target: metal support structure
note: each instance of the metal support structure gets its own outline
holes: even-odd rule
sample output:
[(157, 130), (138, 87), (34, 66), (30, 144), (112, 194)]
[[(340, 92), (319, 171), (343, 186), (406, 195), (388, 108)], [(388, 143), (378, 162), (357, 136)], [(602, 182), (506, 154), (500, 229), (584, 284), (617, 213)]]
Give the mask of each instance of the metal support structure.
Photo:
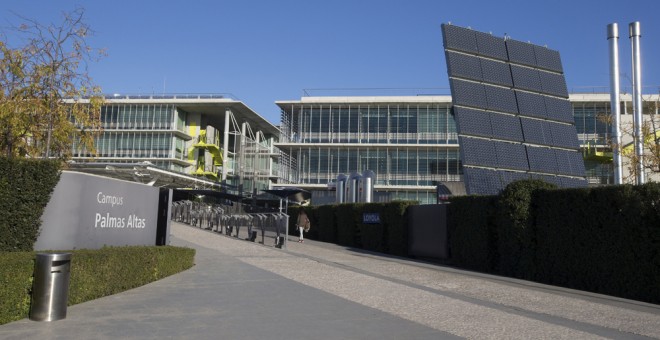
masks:
[(629, 24), (629, 36), (631, 41), (632, 55), (633, 87), (633, 102), (634, 114), (633, 118), (634, 128), (634, 147), (637, 160), (636, 169), (636, 174), (637, 184), (640, 185), (645, 183), (643, 160), (643, 145), (642, 126), (643, 122), (642, 117), (642, 111), (643, 111), (641, 95), (642, 82), (641, 79), (641, 60), (640, 45), (641, 31), (640, 22), (634, 22)]
[(225, 114), (224, 130), (223, 141), (223, 159), (222, 182), (226, 182), (228, 170), (228, 160), (229, 138), (229, 131), (231, 111), (230, 109), (226, 109)]
[(623, 179), (622, 168), (621, 148), (620, 109), (620, 94), (619, 63), (618, 40), (619, 36), (617, 23), (607, 24), (607, 38), (609, 42), (610, 72), (610, 102), (612, 121), (611, 129), (613, 148), (614, 184), (622, 184)]

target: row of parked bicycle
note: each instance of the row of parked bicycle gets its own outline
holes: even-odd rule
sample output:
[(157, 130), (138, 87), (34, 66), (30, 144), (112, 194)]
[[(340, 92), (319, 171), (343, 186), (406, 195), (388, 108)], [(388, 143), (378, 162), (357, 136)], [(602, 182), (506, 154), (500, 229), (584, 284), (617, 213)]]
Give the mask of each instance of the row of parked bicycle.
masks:
[(243, 206), (237, 203), (232, 206), (199, 202), (195, 202), (188, 200), (179, 201), (173, 202), (171, 219), (177, 222), (184, 223), (230, 236), (239, 237), (241, 228), (247, 228), (247, 240), (255, 242), (259, 231), (261, 235), (261, 243), (266, 244), (265, 238), (274, 238), (274, 245), (279, 248), (283, 247), (288, 223), (288, 215), (282, 212), (246, 212)]

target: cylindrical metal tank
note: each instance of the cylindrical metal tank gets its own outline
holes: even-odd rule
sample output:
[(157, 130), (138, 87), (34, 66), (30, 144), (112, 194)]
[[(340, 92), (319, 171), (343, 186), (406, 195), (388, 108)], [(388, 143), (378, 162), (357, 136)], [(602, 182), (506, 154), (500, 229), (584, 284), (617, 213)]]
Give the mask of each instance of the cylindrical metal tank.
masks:
[(359, 173), (355, 172), (351, 173), (347, 181), (346, 188), (347, 188), (346, 203), (354, 203), (359, 202), (359, 189), (360, 181), (362, 176)]
[(369, 203), (373, 202), (373, 188), (376, 181), (376, 175), (372, 170), (367, 170), (363, 172), (361, 180), (360, 201), (362, 202)]
[(346, 185), (347, 179), (346, 175), (342, 174), (337, 175), (336, 184), (336, 203), (345, 203), (346, 199), (345, 195), (346, 193)]

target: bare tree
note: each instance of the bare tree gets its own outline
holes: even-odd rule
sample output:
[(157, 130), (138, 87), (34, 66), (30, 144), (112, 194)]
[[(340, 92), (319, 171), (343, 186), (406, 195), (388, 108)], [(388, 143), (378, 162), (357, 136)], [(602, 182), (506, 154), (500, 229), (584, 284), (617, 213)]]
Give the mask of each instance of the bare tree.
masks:
[(59, 24), (43, 24), (31, 19), (20, 17), (24, 23), (11, 29), (22, 40), (23, 46), (11, 48), (6, 38), (0, 42), (1, 57), (0, 62), (0, 145), (8, 157), (16, 156), (37, 157), (58, 157), (64, 159), (70, 157), (73, 144), (94, 153), (94, 138), (100, 130), (100, 108), (103, 103), (100, 87), (94, 85), (87, 71), (87, 63), (96, 60), (104, 55), (104, 51), (90, 47), (85, 40), (92, 32), (84, 20), (84, 8), (77, 8), (71, 12), (63, 13), (63, 21)]

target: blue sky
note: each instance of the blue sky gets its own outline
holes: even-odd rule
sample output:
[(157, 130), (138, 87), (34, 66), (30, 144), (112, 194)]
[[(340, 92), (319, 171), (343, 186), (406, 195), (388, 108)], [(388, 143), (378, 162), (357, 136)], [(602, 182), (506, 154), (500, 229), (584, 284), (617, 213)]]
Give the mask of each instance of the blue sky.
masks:
[(85, 7), (87, 21), (96, 32), (90, 40), (91, 46), (108, 49), (108, 56), (89, 67), (90, 74), (106, 93), (231, 93), (274, 124), (279, 123), (279, 111), (274, 101), (300, 99), (304, 89), (383, 89), (364, 91), (307, 91), (311, 95), (382, 94), (386, 95), (429, 93), (449, 94), (448, 81), (440, 25), (448, 22), (501, 36), (506, 34), (515, 39), (546, 46), (560, 51), (569, 91), (593, 87), (607, 92), (609, 73), (606, 25), (615, 22), (619, 23), (622, 82), (630, 82), (630, 41), (628, 37), (628, 23), (641, 21), (642, 39), (643, 84), (647, 93), (657, 93), (660, 80), (660, 0), (566, 0), (544, 1), (398, 0), (307, 0), (161, 1), (143, 0), (86, 1), (52, 0), (7, 0), (0, 4), (1, 26), (20, 22), (15, 13), (46, 23), (61, 21), (61, 12), (72, 10), (77, 5)]

